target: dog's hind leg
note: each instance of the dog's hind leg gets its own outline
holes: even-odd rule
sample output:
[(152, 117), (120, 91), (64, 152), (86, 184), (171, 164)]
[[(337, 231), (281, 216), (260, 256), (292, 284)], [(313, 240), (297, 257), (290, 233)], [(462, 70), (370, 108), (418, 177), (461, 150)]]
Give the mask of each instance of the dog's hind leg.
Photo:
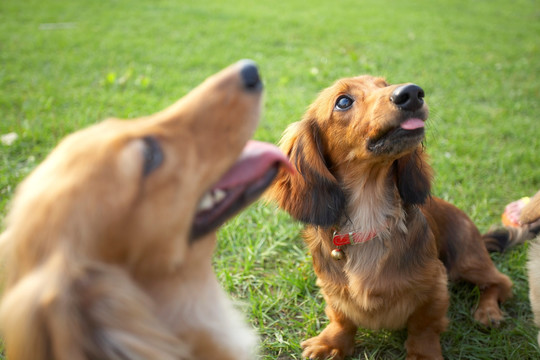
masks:
[(303, 350), (302, 357), (310, 359), (327, 359), (340, 360), (353, 354), (354, 348), (354, 341), (357, 330), (357, 326), (342, 314), (331, 307), (331, 305), (327, 305), (326, 313), (331, 321), (324, 330), (318, 335), (301, 343)]
[(479, 240), (478, 244), (479, 249), (470, 255), (461, 254), (462, 258), (456, 262), (456, 266), (452, 272), (459, 278), (470, 282), (478, 286), (481, 292), (480, 298), (477, 308), (474, 313), (474, 319), (487, 326), (498, 326), (503, 317), (499, 304), (512, 296), (512, 283), (509, 278), (498, 271), (482, 244)]

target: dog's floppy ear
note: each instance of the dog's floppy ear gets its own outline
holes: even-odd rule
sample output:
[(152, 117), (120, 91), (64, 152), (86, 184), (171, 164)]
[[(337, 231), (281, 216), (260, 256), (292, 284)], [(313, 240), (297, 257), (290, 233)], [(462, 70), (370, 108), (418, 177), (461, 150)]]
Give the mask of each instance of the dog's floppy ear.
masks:
[(395, 180), (400, 195), (404, 202), (408, 204), (423, 204), (430, 195), (433, 173), (432, 169), (425, 158), (426, 155), (420, 146), (412, 152), (398, 159), (394, 162)]
[(289, 125), (280, 143), (282, 150), (289, 156), (290, 160), (297, 172), (293, 173), (282, 170), (268, 193), (268, 197), (277, 201), (280, 207), (287, 211), (296, 219), (306, 223), (322, 226), (330, 226), (338, 223), (344, 211), (345, 205), (345, 195), (337, 180), (332, 174), (324, 157), (322, 142), (318, 125), (308, 119)]

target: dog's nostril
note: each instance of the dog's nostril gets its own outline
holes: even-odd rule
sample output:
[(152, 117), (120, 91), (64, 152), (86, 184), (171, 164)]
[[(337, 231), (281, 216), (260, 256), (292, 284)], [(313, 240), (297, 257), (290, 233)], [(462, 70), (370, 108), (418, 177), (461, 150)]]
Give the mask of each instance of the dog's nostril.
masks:
[(256, 63), (250, 60), (243, 60), (240, 62), (242, 67), (240, 71), (244, 85), (248, 90), (258, 90), (262, 88), (262, 84), (259, 73)]
[(423, 106), (425, 93), (422, 88), (414, 84), (409, 84), (407, 85), (401, 86), (395, 89), (390, 98), (393, 103), (401, 109), (404, 110), (414, 111), (419, 109)]

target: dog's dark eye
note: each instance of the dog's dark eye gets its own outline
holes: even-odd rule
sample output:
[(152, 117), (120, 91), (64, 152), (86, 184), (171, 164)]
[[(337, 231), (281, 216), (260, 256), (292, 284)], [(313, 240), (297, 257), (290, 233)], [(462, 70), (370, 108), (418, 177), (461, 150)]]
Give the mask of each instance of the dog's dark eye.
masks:
[(161, 148), (157, 139), (149, 136), (142, 139), (145, 145), (143, 153), (144, 158), (143, 173), (144, 176), (147, 176), (161, 165), (163, 161), (163, 153)]
[(348, 96), (344, 95), (338, 98), (335, 104), (335, 109), (338, 110), (348, 110), (353, 104), (354, 102), (355, 101)]

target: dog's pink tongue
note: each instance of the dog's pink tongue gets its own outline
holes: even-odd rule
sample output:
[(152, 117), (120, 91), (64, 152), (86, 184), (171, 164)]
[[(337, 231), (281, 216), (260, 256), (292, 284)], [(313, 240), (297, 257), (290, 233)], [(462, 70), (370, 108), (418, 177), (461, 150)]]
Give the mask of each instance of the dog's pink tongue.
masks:
[(285, 167), (289, 172), (294, 172), (294, 169), (284, 154), (274, 145), (263, 142), (251, 140), (246, 144), (238, 161), (233, 166), (214, 187), (221, 189), (231, 188), (238, 185), (251, 182), (261, 177), (273, 166), (277, 164)]
[(400, 127), (406, 130), (412, 130), (420, 128), (423, 128), (425, 125), (424, 121), (418, 118), (411, 118), (400, 124)]

